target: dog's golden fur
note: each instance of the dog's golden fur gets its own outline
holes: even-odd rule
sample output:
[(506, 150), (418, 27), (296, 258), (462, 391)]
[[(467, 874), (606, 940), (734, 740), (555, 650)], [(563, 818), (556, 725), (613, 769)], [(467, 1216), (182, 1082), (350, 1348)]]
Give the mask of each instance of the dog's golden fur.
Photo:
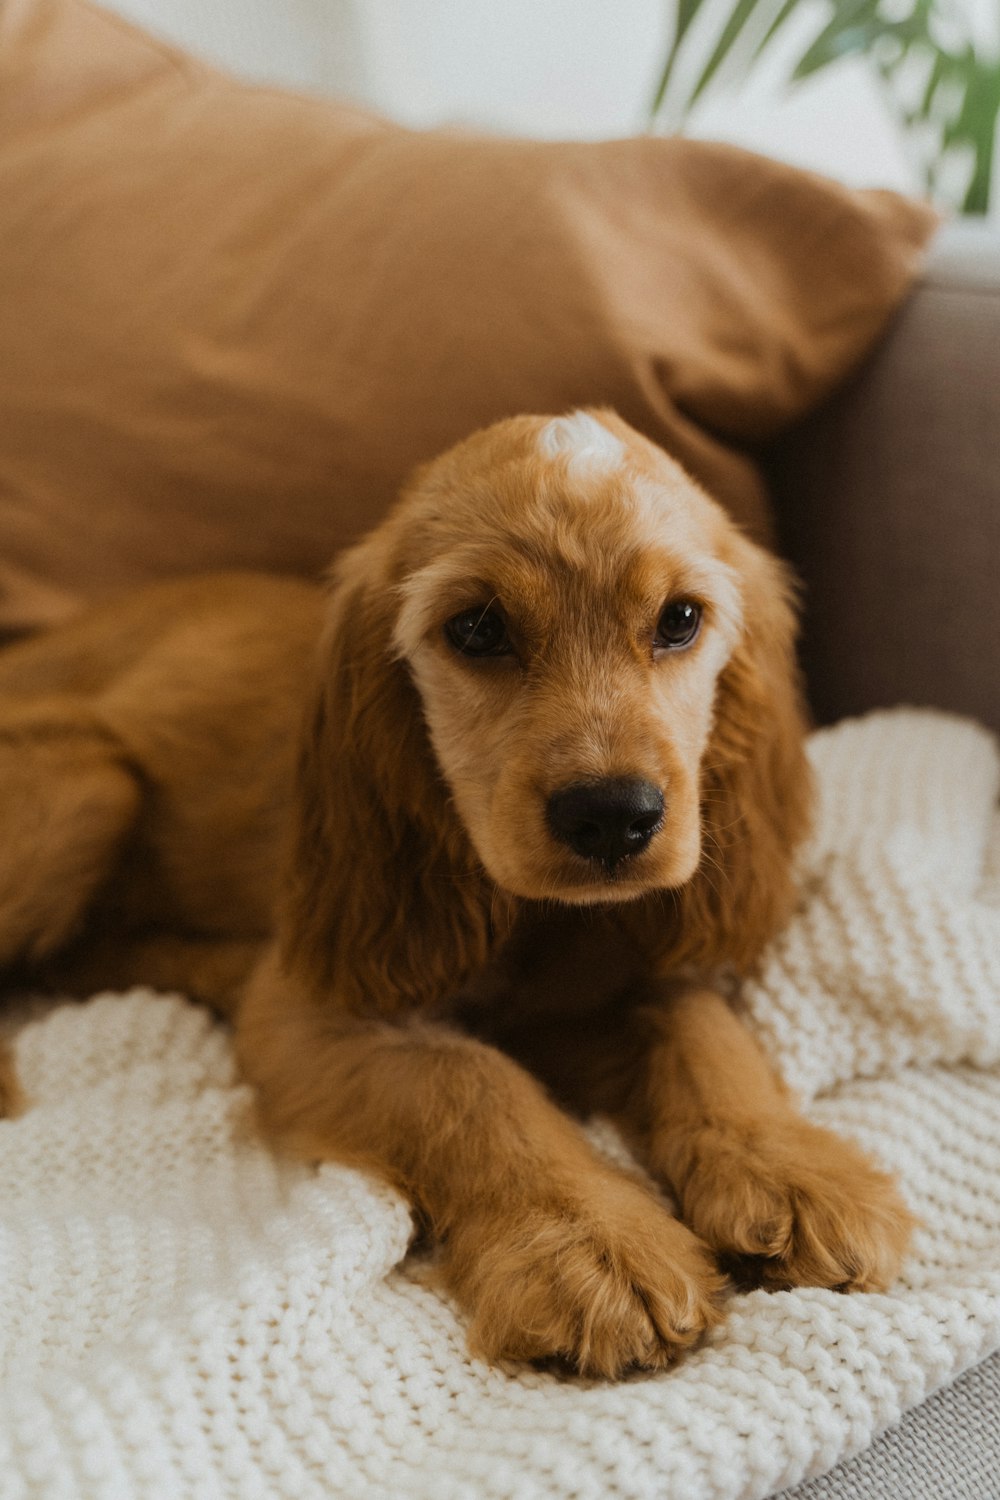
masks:
[[(140, 981), (185, 989), (233, 1014), (238, 1054), (274, 1138), (311, 1155), (363, 1164), (399, 1186), (440, 1245), (441, 1276), (470, 1318), (472, 1347), (491, 1358), (557, 1356), (594, 1375), (665, 1365), (719, 1316), (720, 1262), (749, 1264), (767, 1286), (885, 1287), (897, 1271), (911, 1223), (892, 1186), (855, 1148), (804, 1121), (713, 980), (721, 970), (746, 971), (792, 910), (792, 858), (808, 822), (809, 786), (793, 651), (794, 613), (783, 567), (741, 535), (672, 461), (609, 413), (511, 420), (474, 436), (420, 473), (387, 521), (339, 563), (331, 601), (309, 585), (244, 574), (149, 588), (0, 656), (0, 961), (12, 978), (82, 989)], [(627, 859), (594, 858), (554, 834), (550, 800), (565, 787), (602, 785), (609, 777), (660, 789), (663, 819)], [(648, 1187), (594, 1152), (572, 1116), (604, 1110), (680, 1206), (676, 1218)], [(502, 653), (474, 658), (457, 649), (445, 623), (491, 609), (508, 631)], [(678, 650), (655, 634), (666, 601), (696, 601), (701, 631)]]

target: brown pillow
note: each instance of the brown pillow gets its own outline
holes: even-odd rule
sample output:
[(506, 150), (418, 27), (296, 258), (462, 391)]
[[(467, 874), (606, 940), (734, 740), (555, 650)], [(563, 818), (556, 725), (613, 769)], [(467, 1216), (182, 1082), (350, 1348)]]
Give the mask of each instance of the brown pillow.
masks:
[(312, 572), (380, 516), (407, 471), (476, 426), (510, 413), (604, 402), (670, 449), (750, 526), (766, 527), (761, 481), (744, 449), (805, 412), (858, 363), (907, 289), (934, 219), (929, 210), (889, 193), (859, 193), (727, 146), (668, 138), (565, 145), (402, 129), (354, 108), (234, 82), (82, 0), (6, 0), (0, 11), (0, 629), (42, 624), (117, 585), (178, 571), (237, 565)]

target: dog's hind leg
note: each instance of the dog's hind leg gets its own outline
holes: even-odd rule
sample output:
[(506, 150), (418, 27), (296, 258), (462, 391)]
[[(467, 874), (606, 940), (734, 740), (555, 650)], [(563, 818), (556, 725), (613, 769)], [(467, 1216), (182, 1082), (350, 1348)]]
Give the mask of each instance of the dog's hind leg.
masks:
[(205, 1004), (222, 1016), (233, 1017), (242, 996), (243, 989), (261, 954), (263, 941), (191, 937), (164, 932), (141, 935), (99, 933), (68, 950), (43, 967), (44, 987), (84, 995), (103, 989), (125, 990), (140, 985), (163, 991), (177, 992)]
[(112, 872), (121, 849), (135, 822), (141, 797), (140, 783), (126, 763), (120, 746), (83, 701), (70, 698), (0, 701), (0, 969), (16, 966), (28, 969), (58, 952), (79, 932), (93, 898)]

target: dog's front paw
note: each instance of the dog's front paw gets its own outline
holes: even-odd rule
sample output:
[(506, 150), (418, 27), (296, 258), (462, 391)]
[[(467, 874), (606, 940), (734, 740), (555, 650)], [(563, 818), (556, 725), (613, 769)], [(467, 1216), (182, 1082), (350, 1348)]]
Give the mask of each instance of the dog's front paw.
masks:
[(860, 1150), (834, 1134), (793, 1116), (761, 1122), (741, 1131), (731, 1126), (703, 1127), (673, 1152), (672, 1176), (686, 1222), (743, 1278), (771, 1288), (813, 1286), (862, 1291), (885, 1290), (897, 1275), (915, 1223), (889, 1176), (876, 1170)]
[(445, 1261), (446, 1279), (470, 1316), (469, 1349), (490, 1360), (557, 1358), (588, 1376), (616, 1377), (632, 1369), (659, 1369), (668, 1365), (718, 1319), (717, 1301), (723, 1286), (710, 1252), (645, 1190), (623, 1178), (588, 1186), (586, 1194), (538, 1196), (505, 1214), (474, 1217), (458, 1227), (449, 1240)]

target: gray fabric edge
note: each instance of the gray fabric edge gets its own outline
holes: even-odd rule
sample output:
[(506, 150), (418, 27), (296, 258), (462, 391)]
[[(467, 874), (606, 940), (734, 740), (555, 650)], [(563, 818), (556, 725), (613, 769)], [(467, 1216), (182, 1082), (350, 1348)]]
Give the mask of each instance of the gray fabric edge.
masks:
[(903, 1415), (899, 1423), (876, 1438), (868, 1448), (822, 1475), (776, 1493), (772, 1500), (1000, 1500), (1000, 1352), (995, 1353)]

